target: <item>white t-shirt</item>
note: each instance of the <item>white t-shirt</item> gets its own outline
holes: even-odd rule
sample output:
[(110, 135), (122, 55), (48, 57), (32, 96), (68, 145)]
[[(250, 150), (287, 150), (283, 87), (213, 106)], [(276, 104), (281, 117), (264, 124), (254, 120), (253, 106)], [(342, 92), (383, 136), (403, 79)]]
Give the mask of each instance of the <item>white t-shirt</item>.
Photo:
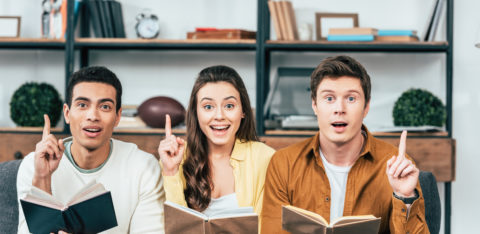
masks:
[(208, 216), (210, 216), (213, 214), (226, 210), (231, 210), (239, 207), (236, 195), (236, 193), (230, 193), (232, 194), (225, 195), (216, 199), (212, 197), (209, 205), (202, 213)]
[[(138, 149), (137, 145), (112, 139), (111, 154), (105, 164), (98, 170), (93, 170), (89, 172), (82, 172), (73, 165), (64, 153), (57, 169), (52, 175), (52, 195), (64, 204), (70, 200), (72, 196), (88, 183), (94, 180), (104, 185), (105, 189), (111, 192), (112, 198), (117, 220), (118, 226), (101, 233), (164, 233), (163, 204), (165, 196), (159, 163), (154, 156)], [(23, 198), (31, 190), (34, 171), (34, 151), (24, 158), (19, 168), (17, 180), (17, 193), (19, 198)], [(22, 209), (19, 203), (19, 233), (28, 233), (28, 229)]]
[(351, 166), (345, 167), (337, 166), (329, 163), (326, 159), (323, 153), (320, 148), (320, 153), (323, 164), (325, 168), (326, 174), (328, 178), (331, 190), (331, 195), (330, 218), (330, 222), (331, 222), (338, 218), (343, 216), (344, 204), (345, 199), (346, 187), (348, 176)]

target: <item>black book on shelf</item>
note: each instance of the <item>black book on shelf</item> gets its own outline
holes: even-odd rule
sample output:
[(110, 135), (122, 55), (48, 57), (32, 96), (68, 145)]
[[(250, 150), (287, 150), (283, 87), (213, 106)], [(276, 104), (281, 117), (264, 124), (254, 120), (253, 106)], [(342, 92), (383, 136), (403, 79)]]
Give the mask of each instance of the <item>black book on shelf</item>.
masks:
[(103, 9), (103, 5), (101, 0), (93, 0), (98, 15), (100, 26), (101, 32), (102, 30), (102, 36), (100, 37), (104, 38), (108, 37), (108, 31), (106, 27), (106, 20), (105, 15)]
[(109, 1), (110, 10), (112, 18), (114, 35), (117, 38), (126, 38), (123, 19), (122, 7), (120, 2), (114, 0), (110, 0), (112, 1)]
[(101, 0), (95, 0), (95, 3), (97, 7), (99, 15), (103, 38), (107, 38), (110, 37), (108, 32), (107, 23), (107, 18), (105, 13), (103, 1)]
[(443, 7), (445, 4), (445, 0), (437, 0), (433, 11), (431, 16), (427, 30), (425, 34), (424, 41), (433, 41), (434, 38), (439, 24), (440, 17), (442, 13)]
[(98, 0), (101, 4), (102, 15), (104, 24), (104, 28), (106, 31), (105, 37), (110, 38), (111, 38), (115, 37), (113, 27), (113, 21), (110, 10), (110, 1), (106, 0)]
[(101, 23), (99, 10), (98, 8), (97, 1), (93, 0), (88, 0), (87, 2), (86, 0), (88, 10), (88, 14), (90, 17), (91, 24), (94, 34), (95, 37), (98, 38), (103, 38), (104, 36)]

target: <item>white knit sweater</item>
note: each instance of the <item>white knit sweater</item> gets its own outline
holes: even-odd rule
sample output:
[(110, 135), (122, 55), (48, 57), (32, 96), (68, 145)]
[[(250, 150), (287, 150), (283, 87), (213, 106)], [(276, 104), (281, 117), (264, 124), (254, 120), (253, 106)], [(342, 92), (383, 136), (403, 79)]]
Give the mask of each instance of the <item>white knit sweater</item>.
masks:
[[(93, 179), (102, 184), (111, 193), (117, 220), (118, 226), (101, 233), (164, 233), (163, 204), (165, 197), (160, 166), (154, 156), (138, 149), (137, 145), (112, 139), (112, 152), (105, 165), (99, 170), (92, 173), (83, 173), (76, 169), (64, 154), (57, 169), (52, 176), (52, 193), (54, 197), (64, 204), (78, 191)], [(23, 198), (31, 190), (34, 171), (34, 151), (23, 159), (18, 172), (17, 183), (18, 198)], [(19, 233), (28, 233), (27, 225), (20, 205), (19, 206)]]

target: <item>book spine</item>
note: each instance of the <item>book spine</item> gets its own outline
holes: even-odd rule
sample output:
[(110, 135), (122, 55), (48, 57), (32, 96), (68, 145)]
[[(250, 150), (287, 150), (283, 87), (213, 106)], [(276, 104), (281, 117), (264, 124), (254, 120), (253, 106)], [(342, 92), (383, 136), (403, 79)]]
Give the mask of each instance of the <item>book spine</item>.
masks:
[(293, 31), (291, 19), (288, 8), (288, 1), (280, 1), (279, 3), (281, 7), (281, 10), (283, 14), (285, 21), (285, 27), (287, 34), (286, 40), (295, 40), (294, 32)]
[(124, 26), (122, 8), (121, 3), (117, 1), (112, 1), (111, 3), (113, 19), (114, 23), (115, 33), (117, 38), (125, 38), (126, 36)]
[(284, 40), (288, 40), (288, 35), (286, 27), (286, 18), (283, 12), (281, 2), (279, 2), (275, 1), (274, 4), (276, 5), (277, 13), (278, 17), (279, 15), (279, 19), (280, 31), (282, 35), (282, 39)]
[(66, 33), (67, 27), (67, 7), (68, 1), (63, 1), (63, 2), (60, 8), (60, 13), (62, 18), (61, 19), (61, 33), (59, 38), (64, 38)]
[(328, 35), (327, 38), (328, 41), (373, 41), (375, 38), (375, 36), (373, 35)]
[(106, 37), (110, 38), (114, 38), (115, 36), (113, 28), (113, 22), (112, 17), (110, 13), (110, 7), (109, 0), (103, 0), (102, 2), (101, 0), (102, 10), (102, 14), (104, 21), (106, 32)]
[(84, 229), (84, 228), (81, 222), (79, 221), (79, 217), (77, 217), (77, 214), (71, 210), (67, 208), (66, 210), (62, 211), (62, 217), (65, 223), (66, 229), (68, 229), (63, 231), (66, 231), (68, 233), (76, 233)]
[(434, 19), (437, 11), (439, 7), (440, 1), (442, 0), (436, 0), (436, 3), (431, 15), (431, 16), (426, 32), (424, 37), (424, 41), (429, 41), (429, 40), (431, 33)]
[(216, 234), (212, 232), (211, 224), (207, 219), (204, 223), (204, 233), (207, 234)]
[(82, 2), (79, 0), (75, 0), (74, 3), (74, 17), (73, 30), (75, 30), (77, 26), (78, 22), (79, 14), (80, 16), (80, 11), (82, 7)]
[(376, 35), (378, 31), (379, 30), (377, 30), (373, 28), (330, 28), (328, 34), (329, 35)]
[(101, 26), (102, 36), (104, 38), (109, 37), (108, 33), (108, 29), (107, 29), (105, 13), (104, 13), (102, 0), (95, 0), (96, 7), (99, 18), (100, 26)]
[(412, 30), (379, 30), (378, 32), (378, 36), (414, 36), (416, 35), (416, 31)]
[(413, 42), (418, 41), (418, 37), (416, 36), (378, 36), (374, 39), (377, 41), (382, 41), (399, 42)]
[(268, 1), (268, 5), (272, 21), (274, 26), (275, 34), (276, 34), (277, 40), (283, 40), (283, 37), (281, 33), (280, 28), (279, 21), (276, 8), (276, 3), (275, 5), (273, 1)]
[(91, 0), (87, 1), (89, 15), (91, 16), (91, 24), (95, 37), (100, 38), (104, 37), (103, 36), (103, 33), (101, 24), (100, 20), (99, 11), (97, 8), (98, 7), (96, 2), (98, 2), (95, 0)]
[(294, 11), (292, 3), (289, 1), (286, 2), (288, 9), (289, 21), (290, 21), (292, 32), (293, 30), (293, 38), (294, 40), (298, 40), (299, 39), (298, 30), (296, 22), (295, 12)]
[(440, 17), (442, 14), (443, 7), (445, 4), (445, 0), (439, 0), (439, 4), (435, 12), (435, 14), (433, 20), (432, 27), (429, 36), (428, 41), (433, 41), (436, 33), (440, 19)]

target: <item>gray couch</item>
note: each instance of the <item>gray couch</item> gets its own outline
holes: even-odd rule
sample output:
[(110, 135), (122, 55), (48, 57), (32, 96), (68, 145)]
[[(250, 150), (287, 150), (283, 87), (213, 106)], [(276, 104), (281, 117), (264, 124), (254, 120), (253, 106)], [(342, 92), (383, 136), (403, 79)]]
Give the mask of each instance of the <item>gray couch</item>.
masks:
[(18, 215), (18, 209), (17, 196), (16, 183), (17, 173), (21, 160), (15, 160), (11, 161), (0, 163), (0, 209), (0, 234), (8, 234), (17, 233)]
[[(22, 160), (15, 160), (2, 163), (0, 163), (0, 181), (1, 179), (0, 188), (0, 234), (6, 234), (17, 233), (18, 217), (18, 208), (16, 186), (16, 180), (18, 168)], [(421, 171), (419, 179), (425, 199), (426, 219), (430, 232), (433, 234), (438, 234), (440, 229), (441, 207), (437, 184), (433, 173)]]

